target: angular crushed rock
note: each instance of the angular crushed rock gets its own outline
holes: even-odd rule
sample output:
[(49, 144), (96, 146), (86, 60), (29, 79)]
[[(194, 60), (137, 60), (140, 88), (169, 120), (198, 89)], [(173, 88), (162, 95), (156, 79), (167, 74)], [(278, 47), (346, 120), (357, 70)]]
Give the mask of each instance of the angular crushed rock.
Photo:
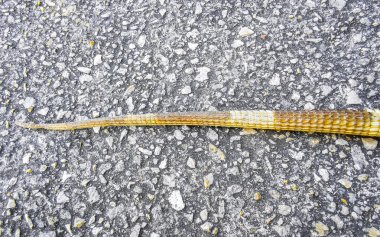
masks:
[(378, 139), (344, 136), (212, 127), (177, 126), (173, 127), (113, 127), (61, 132), (39, 131), (18, 128), (14, 124), (16, 120), (31, 122), (66, 122), (105, 116), (165, 112), (267, 109), (273, 110), (334, 109), (379, 109), (380, 79), (379, 0), (229, 1), (143, 1), (23, 1), (7, 0), (0, 3), (0, 177), (0, 235), (7, 236), (242, 236), (287, 236), (297, 233), (304, 236), (376, 236), (379, 232), (379, 208), (380, 184)]

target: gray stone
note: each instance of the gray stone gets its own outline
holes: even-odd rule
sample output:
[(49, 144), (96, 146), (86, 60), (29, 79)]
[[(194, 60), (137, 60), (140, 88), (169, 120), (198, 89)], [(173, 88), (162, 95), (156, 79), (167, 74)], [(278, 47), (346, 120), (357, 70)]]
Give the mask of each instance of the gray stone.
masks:
[(138, 39), (137, 44), (141, 49), (142, 46), (143, 48), (146, 42), (146, 35), (140, 35)]
[(345, 216), (349, 215), (349, 208), (346, 206), (342, 206), (341, 210), (341, 214)]
[(24, 218), (30, 229), (33, 229), (34, 225), (31, 219), (27, 213), (26, 215), (25, 213)]
[(340, 179), (338, 182), (344, 186), (344, 187), (348, 189), (352, 187), (352, 182), (346, 179)]
[(183, 201), (181, 194), (179, 190), (174, 190), (170, 195), (168, 200), (174, 210), (180, 211), (184, 209), (185, 207), (185, 203)]
[(205, 187), (208, 188), (212, 185), (214, 181), (214, 177), (212, 173), (207, 174), (209, 175), (204, 176), (203, 180), (204, 180)]
[(338, 216), (340, 215), (335, 215), (331, 217), (331, 218), (334, 222), (336, 225), (338, 229), (342, 229), (344, 225), (344, 223), (340, 217)]
[(239, 31), (239, 35), (242, 37), (244, 37), (252, 35), (254, 32), (250, 29), (247, 27), (242, 27)]
[(95, 236), (97, 236), (102, 232), (103, 228), (101, 227), (93, 227), (91, 231), (91, 233)]
[(201, 14), (203, 10), (200, 2), (196, 2), (198, 3), (195, 3), (195, 9), (194, 14), (197, 15)]
[(315, 8), (316, 7), (316, 3), (312, 0), (306, 0), (305, 5), (310, 8)]
[(131, 232), (130, 237), (139, 237), (140, 235), (141, 228), (140, 224), (136, 224), (131, 230)]
[(153, 155), (153, 152), (150, 150), (139, 147), (138, 150), (143, 154), (149, 156)]
[(203, 82), (209, 79), (208, 74), (211, 71), (210, 68), (206, 67), (201, 67), (196, 71), (198, 71), (198, 75), (195, 78), (196, 81)]
[(163, 175), (163, 184), (168, 186), (171, 187), (175, 187), (175, 175), (173, 174), (171, 175)]
[(232, 48), (238, 48), (244, 45), (244, 42), (240, 40), (234, 40), (232, 44), (231, 45)]
[(210, 233), (213, 227), (213, 224), (209, 222), (205, 222), (205, 223), (201, 225), (201, 229), (206, 232)]
[(327, 227), (324, 223), (320, 222), (316, 222), (315, 225), (315, 230), (319, 236), (326, 236), (329, 232), (329, 230), (328, 225)]
[(336, 140), (335, 143), (336, 145), (347, 146), (350, 144), (345, 140), (340, 138)]
[(45, 232), (39, 232), (38, 235), (40, 237), (56, 237), (56, 235), (55, 231), (47, 231)]
[(367, 161), (365, 156), (360, 147), (356, 145), (353, 145), (351, 148), (351, 155), (354, 162), (354, 168), (358, 170), (362, 170), (364, 167), (368, 166), (368, 161)]
[(319, 175), (320, 174), (323, 181), (328, 182), (329, 180), (329, 173), (327, 169), (321, 168), (318, 170)]
[(279, 74), (274, 74), (272, 78), (270, 79), (269, 84), (273, 86), (277, 86), (281, 85), (281, 80)]
[(78, 69), (77, 67), (78, 71), (83, 72), (81, 73), (89, 74), (91, 71), (91, 69), (86, 67), (78, 67)]
[(212, 129), (208, 129), (208, 130), (207, 134), (206, 134), (208, 138), (212, 141), (214, 141), (218, 140), (219, 137), (217, 133)]
[(127, 101), (126, 99), (126, 104), (129, 112), (132, 112), (133, 111), (135, 107), (133, 102), (133, 98), (132, 97), (128, 97)]
[(177, 140), (182, 141), (185, 137), (181, 131), (177, 129), (177, 130), (174, 131), (174, 136)]
[(272, 227), (274, 228), (273, 229), (277, 232), (279, 236), (283, 237), (290, 236), (290, 227), (289, 225), (283, 226), (276, 225)]
[(186, 95), (190, 94), (192, 91), (190, 86), (186, 86), (181, 89), (181, 94)]
[(329, 95), (333, 90), (333, 88), (327, 85), (322, 85), (324, 86), (321, 86), (322, 95), (325, 96)]
[(333, 202), (332, 202), (328, 205), (327, 209), (329, 212), (334, 213), (336, 210), (336, 204)]
[(370, 138), (363, 138), (360, 140), (362, 140), (364, 147), (368, 150), (375, 150), (378, 144), (378, 141), (376, 139)]
[(166, 158), (160, 162), (159, 167), (161, 169), (166, 169), (167, 167), (167, 159)]
[(358, 180), (362, 182), (363, 182), (367, 181), (369, 177), (368, 174), (361, 174), (358, 176)]
[(37, 113), (43, 116), (46, 116), (49, 110), (49, 108), (47, 107), (45, 108), (43, 108), (37, 111)]
[(108, 136), (107, 138), (106, 136), (106, 141), (110, 148), (113, 149), (113, 140), (114, 140), (112, 136)]
[(14, 209), (16, 206), (16, 201), (14, 199), (10, 198), (9, 197), (6, 207), (6, 209)]
[(198, 47), (198, 44), (197, 43), (193, 43), (189, 42), (188, 45), (189, 49), (194, 50)]
[(100, 200), (100, 196), (96, 188), (91, 186), (87, 188), (88, 200), (91, 204), (98, 202)]
[(274, 189), (270, 190), (269, 191), (270, 196), (276, 200), (279, 200), (281, 196), (281, 194), (276, 190), (272, 190)]
[(95, 66), (100, 65), (102, 62), (102, 55), (99, 55), (99, 54), (94, 57), (94, 62), (93, 62)]
[(329, 0), (329, 2), (330, 6), (334, 7), (338, 10), (342, 10), (345, 6), (346, 4), (346, 0)]
[(188, 157), (187, 164), (188, 167), (193, 169), (196, 168), (196, 162), (193, 158), (189, 158)]
[(58, 204), (65, 203), (69, 202), (70, 200), (70, 198), (65, 195), (64, 191), (60, 191), (57, 195), (56, 201)]
[(227, 188), (227, 192), (226, 195), (230, 196), (241, 192), (243, 189), (244, 188), (240, 185), (235, 185), (237, 184), (233, 185), (232, 185)]
[[(107, 208), (107, 215), (110, 220), (112, 220), (119, 216), (120, 215), (124, 213), (126, 208), (125, 208), (124, 204), (121, 204), (119, 205), (111, 208)], [(126, 227), (128, 227), (127, 225)]]
[(281, 204), (278, 206), (278, 210), (279, 214), (286, 216), (290, 214), (292, 210), (292, 208), (290, 206)]
[(108, 171), (111, 170), (112, 166), (112, 164), (110, 163), (103, 163), (105, 164), (101, 164), (98, 169), (99, 173), (103, 175)]
[(289, 154), (291, 157), (292, 158), (298, 161), (301, 161), (303, 158), (305, 154), (303, 153), (305, 152), (300, 152), (302, 151), (298, 152), (293, 150), (289, 150)]
[(346, 103), (347, 105), (360, 104), (362, 103), (362, 101), (355, 91), (352, 90), (348, 92), (346, 96)]
[(206, 221), (208, 217), (208, 214), (207, 209), (205, 209), (200, 212), (200, 217), (202, 221)]
[(294, 91), (293, 92), (291, 98), (292, 100), (299, 101), (299, 100), (301, 97), (299, 93), (300, 92)]
[(28, 153), (24, 154), (24, 155), (22, 159), (24, 164), (29, 164), (30, 160), (30, 159), (32, 155), (31, 153)]
[(85, 74), (83, 76), (82, 74), (79, 78), (80, 83), (82, 83), (82, 84), (86, 82), (90, 82), (94, 79), (93, 78), (91, 75)]
[(30, 97), (26, 97), (23, 104), (24, 108), (27, 109), (34, 108), (36, 103), (36, 100), (34, 98)]

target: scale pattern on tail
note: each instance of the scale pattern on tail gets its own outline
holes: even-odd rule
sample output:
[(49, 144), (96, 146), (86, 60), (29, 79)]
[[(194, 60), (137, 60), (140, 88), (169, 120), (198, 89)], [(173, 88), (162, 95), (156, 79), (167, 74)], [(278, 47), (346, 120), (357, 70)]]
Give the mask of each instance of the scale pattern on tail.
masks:
[(376, 137), (380, 137), (380, 111), (376, 110), (354, 111), (350, 110), (322, 111), (280, 111), (258, 110), (256, 111), (231, 111), (219, 112), (215, 111), (205, 112), (186, 112), (155, 114), (130, 115), (86, 120), (76, 122), (45, 124), (40, 124), (16, 122), (17, 126), (33, 129), (62, 130), (70, 130), (90, 128), (95, 127), (118, 126), (148, 126), (171, 125), (208, 126), (234, 127), (264, 129), (308, 132), (331, 133)]

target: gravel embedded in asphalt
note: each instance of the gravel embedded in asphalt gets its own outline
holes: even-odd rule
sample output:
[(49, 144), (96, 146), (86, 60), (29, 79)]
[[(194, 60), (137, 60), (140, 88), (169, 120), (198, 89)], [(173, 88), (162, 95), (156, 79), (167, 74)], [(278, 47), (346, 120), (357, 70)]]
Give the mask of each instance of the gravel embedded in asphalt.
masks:
[(380, 155), (377, 139), (346, 136), (222, 128), (190, 127), (186, 126), (162, 127), (99, 128), (63, 132), (27, 130), (14, 126), (16, 120), (40, 122), (59, 122), (136, 113), (153, 113), (173, 111), (201, 111), (263, 109), (349, 109), (380, 108), (380, 32), (380, 6), (376, 0), (234, 1), (147, 1), (143, 0), (125, 1), (24, 1), (6, 0), (0, 2), (0, 211), (0, 236), (155, 236), (326, 236), (380, 236), (380, 170)]

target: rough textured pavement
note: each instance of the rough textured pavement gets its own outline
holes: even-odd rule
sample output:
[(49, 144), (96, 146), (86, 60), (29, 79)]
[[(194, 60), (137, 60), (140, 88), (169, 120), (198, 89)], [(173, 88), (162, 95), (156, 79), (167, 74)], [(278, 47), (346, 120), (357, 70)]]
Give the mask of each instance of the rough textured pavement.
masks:
[(119, 1), (25, 1), (3, 0), (0, 4), (0, 85), (1, 94), (0, 119), (0, 233), (4, 236), (210, 236), (325, 236), (379, 236), (380, 224), (380, 156), (378, 140), (347, 136), (200, 127), (157, 127), (107, 128), (62, 132), (33, 131), (15, 127), (16, 120), (57, 122), (116, 115), (147, 112), (264, 109), (304, 109), (379, 108), (380, 72), (380, 3), (376, 0), (348, 1), (344, 0), (262, 1), (206, 1), (200, 2), (159, 0)]

